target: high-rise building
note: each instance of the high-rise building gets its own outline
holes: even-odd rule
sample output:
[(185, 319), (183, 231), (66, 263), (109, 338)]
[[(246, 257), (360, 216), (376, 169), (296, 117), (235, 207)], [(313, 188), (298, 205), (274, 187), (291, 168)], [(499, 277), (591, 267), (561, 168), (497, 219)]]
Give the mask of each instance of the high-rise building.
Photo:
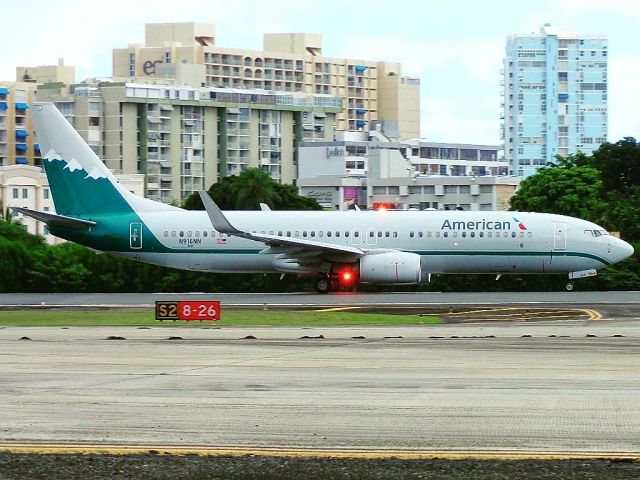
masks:
[(401, 76), (401, 64), (384, 62), (327, 57), (323, 55), (321, 35), (308, 33), (281, 33), (264, 35), (264, 50), (243, 50), (216, 46), (214, 24), (188, 23), (176, 23), (146, 24), (144, 44), (130, 44), (127, 48), (113, 49), (113, 75), (143, 80), (152, 77), (173, 77), (192, 86), (227, 87), (245, 89), (262, 89), (274, 92), (301, 92), (315, 94), (327, 94), (344, 98), (345, 110), (336, 116), (338, 130), (367, 131), (377, 119), (396, 129), (400, 138), (420, 137), (420, 79)]
[(589, 154), (607, 140), (607, 60), (608, 56), (607, 39), (605, 35), (578, 35), (561, 31), (546, 24), (537, 33), (508, 36), (502, 82), (504, 86), (503, 94), (502, 133), (505, 157), (510, 163), (510, 174), (522, 176), (529, 176), (548, 163), (555, 163), (557, 155), (566, 156), (580, 151)]
[(33, 99), (37, 84), (25, 82), (0, 82), (0, 166), (5, 166), (17, 164), (28, 165), (37, 165), (41, 163), (41, 158), (38, 143), (34, 140), (33, 129), (28, 111), (28, 105)]
[(168, 203), (179, 201), (194, 192), (205, 189), (223, 177), (240, 173), (247, 168), (259, 168), (269, 173), (277, 182), (292, 183), (297, 173), (297, 144), (305, 140), (330, 140), (333, 136), (336, 114), (343, 109), (341, 98), (323, 94), (279, 93), (251, 90), (177, 85), (166, 80), (155, 79), (156, 83), (132, 83), (114, 79), (63, 86), (52, 84), (39, 86), (37, 100), (53, 102), (112, 171), (121, 174), (146, 174), (146, 197)]

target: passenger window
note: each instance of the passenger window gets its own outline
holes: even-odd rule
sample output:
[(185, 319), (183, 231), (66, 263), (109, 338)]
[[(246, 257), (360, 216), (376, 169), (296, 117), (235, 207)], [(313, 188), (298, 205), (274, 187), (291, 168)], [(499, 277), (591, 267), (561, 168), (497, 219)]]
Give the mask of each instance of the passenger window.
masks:
[(528, 238), (532, 238), (532, 232), (527, 232), (527, 236)]
[(323, 231), (319, 231), (318, 234), (319, 237), (323, 237), (324, 232)]
[(423, 232), (419, 232), (418, 235), (421, 239), (423, 236)]
[(488, 232), (487, 235), (488, 238), (492, 238), (493, 234), (492, 232)]
[(307, 232), (305, 231), (303, 231), (303, 237), (307, 237)]
[(207, 237), (208, 236), (208, 232), (207, 231), (203, 231), (203, 237)]
[(355, 231), (354, 233), (354, 237), (357, 237), (355, 238), (359, 237), (359, 231)]
[(179, 234), (180, 237), (184, 237), (184, 231), (180, 231)]
[(336, 231), (335, 234), (336, 237), (340, 237), (340, 232), (338, 231)]
[(524, 234), (525, 236), (524, 232), (520, 232), (520, 238), (524, 238)]
[(200, 232), (198, 231), (195, 232), (195, 237), (200, 237)]
[(398, 237), (398, 232), (393, 232), (393, 237), (396, 238)]
[(496, 232), (495, 236), (496, 238), (500, 238), (500, 232)]
[(295, 231), (294, 234), (294, 235), (296, 238), (299, 237), (299, 231)]
[(475, 236), (475, 232), (471, 232), (470, 235), (470, 237), (474, 238)]
[(287, 237), (291, 237), (291, 231), (287, 231), (286, 234)]
[(375, 234), (374, 231), (370, 231), (369, 233), (369, 237), (372, 238), (376, 235)]
[(377, 236), (380, 237), (382, 237), (383, 236), (383, 232), (382, 231), (378, 231), (378, 232)]
[(480, 238), (484, 237), (484, 232), (479, 232), (479, 237), (482, 237)]
[(457, 232), (453, 232), (453, 237), (456, 238), (457, 238), (458, 234)]
[(345, 232), (344, 236), (347, 237), (349, 237), (349, 231), (345, 231)]
[(282, 231), (278, 231), (278, 236), (283, 236), (283, 232)]
[(269, 234), (272, 235), (274, 234), (274, 231), (269, 231)]
[(390, 232), (386, 231), (388, 232), (385, 232), (385, 237), (388, 237), (386, 238), (390, 237)]
[(311, 231), (310, 234), (311, 237), (315, 237), (315, 231)]
[(331, 231), (328, 231), (327, 233), (327, 237), (331, 237), (332, 235)]
[(436, 238), (439, 238), (440, 236), (440, 232), (436, 232)]
[(168, 231), (164, 231), (164, 237), (168, 237)]
[(427, 233), (427, 237), (431, 238), (432, 236), (432, 232), (430, 231), (428, 232)]
[(516, 232), (512, 232), (511, 236), (512, 238), (516, 238)]
[(443, 232), (443, 236), (446, 237), (448, 237), (448, 232)]
[(412, 238), (414, 237), (414, 232), (412, 232), (414, 231), (410, 232), (409, 236)]
[(176, 231), (172, 231), (171, 234), (172, 237), (176, 237), (177, 233)]
[(461, 236), (464, 238), (466, 238), (466, 232), (462, 232)]

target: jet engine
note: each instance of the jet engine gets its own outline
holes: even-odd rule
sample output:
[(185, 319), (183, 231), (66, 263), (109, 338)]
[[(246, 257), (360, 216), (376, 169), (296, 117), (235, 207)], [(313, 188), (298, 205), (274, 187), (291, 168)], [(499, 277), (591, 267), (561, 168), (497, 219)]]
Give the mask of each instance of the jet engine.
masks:
[(359, 272), (359, 278), (361, 282), (366, 283), (393, 284), (415, 284), (420, 282), (421, 278), (421, 271), (420, 256), (414, 253), (402, 252), (390, 252), (366, 255), (360, 259)]

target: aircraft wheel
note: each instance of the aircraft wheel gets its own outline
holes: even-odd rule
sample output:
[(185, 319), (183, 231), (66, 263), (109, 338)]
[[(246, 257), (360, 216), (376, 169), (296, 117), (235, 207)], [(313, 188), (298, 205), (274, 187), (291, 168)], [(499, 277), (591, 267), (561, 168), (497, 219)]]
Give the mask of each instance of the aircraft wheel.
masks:
[(331, 289), (331, 283), (328, 278), (322, 277), (315, 281), (315, 285), (314, 286), (317, 293), (324, 294), (328, 293)]
[(568, 291), (573, 291), (574, 289), (574, 284), (573, 282), (569, 282), (565, 285), (565, 289)]

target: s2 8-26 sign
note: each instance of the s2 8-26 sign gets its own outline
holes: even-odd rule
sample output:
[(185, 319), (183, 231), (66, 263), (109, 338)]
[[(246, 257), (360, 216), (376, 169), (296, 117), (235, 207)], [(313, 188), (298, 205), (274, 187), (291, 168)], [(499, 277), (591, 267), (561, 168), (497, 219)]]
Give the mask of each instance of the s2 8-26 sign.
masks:
[(220, 301), (195, 300), (193, 301), (156, 301), (155, 306), (156, 320), (178, 320), (191, 321), (195, 320), (204, 321), (215, 321), (220, 320)]

